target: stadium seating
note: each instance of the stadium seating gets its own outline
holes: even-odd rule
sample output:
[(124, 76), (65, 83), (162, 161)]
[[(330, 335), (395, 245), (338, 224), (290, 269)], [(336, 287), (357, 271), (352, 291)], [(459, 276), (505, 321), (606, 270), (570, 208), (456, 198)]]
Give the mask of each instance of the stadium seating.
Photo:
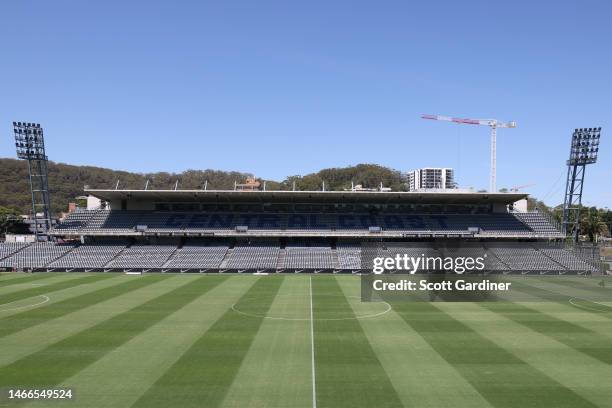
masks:
[(123, 245), (117, 245), (100, 244), (96, 245), (83, 245), (76, 248), (65, 256), (58, 259), (48, 264), (48, 268), (62, 268), (81, 269), (102, 268), (120, 253), (127, 246)]
[(469, 228), (478, 228), (482, 236), (560, 236), (559, 230), (538, 212), (526, 213), (454, 214), (385, 214), (287, 213), (180, 213), (136, 211), (81, 210), (72, 214), (63, 222), (54, 228), (54, 233), (105, 234), (119, 234), (134, 233), (136, 225), (146, 225), (149, 233), (212, 232), (233, 231), (239, 226), (245, 226), (250, 230), (273, 231), (367, 231), (370, 226), (379, 226), (385, 231), (405, 232), (412, 234), (467, 234)]
[(338, 244), (337, 249), (338, 264), (340, 269), (356, 270), (361, 268), (361, 246), (357, 244)]
[(334, 253), (330, 247), (287, 247), (284, 267), (291, 269), (329, 269), (337, 267), (337, 262), (334, 262)]
[(521, 246), (509, 246), (506, 244), (499, 244), (489, 249), (497, 258), (511, 269), (517, 271), (523, 271), (527, 272), (538, 271), (559, 271), (564, 269), (564, 267), (547, 256), (542, 252), (532, 248)]
[[(505, 271), (509, 270), (508, 266), (501, 261), (494, 253), (481, 245), (461, 245), (457, 251), (463, 257), (470, 257), (476, 259), (481, 257), (485, 259), (483, 262), (485, 266), (484, 270), (496, 272)], [(454, 256), (457, 252), (446, 249), (441, 251), (444, 256)]]
[(539, 250), (553, 260), (564, 267), (566, 269), (570, 271), (594, 271), (597, 269), (591, 265), (578, 257), (570, 251), (566, 249), (562, 248), (545, 248)]
[(1, 260), (28, 246), (31, 244), (27, 243), (16, 243), (13, 242), (9, 243), (0, 243), (0, 260)]
[(523, 213), (517, 212), (512, 214), (518, 219), (521, 220), (524, 224), (528, 225), (531, 230), (538, 234), (544, 234), (561, 235), (558, 228), (549, 221), (542, 213), (536, 212), (531, 212)]
[(114, 259), (107, 264), (106, 268), (138, 269), (155, 268), (160, 268), (167, 262), (170, 257), (176, 250), (176, 246), (162, 245), (134, 245), (125, 249)]
[(144, 213), (133, 211), (108, 211), (102, 210), (96, 212), (82, 230), (88, 232), (92, 232), (103, 229), (118, 233), (133, 232), (136, 225)]
[(72, 245), (59, 245), (49, 242), (38, 242), (30, 245), (8, 257), (0, 261), (0, 267), (17, 268), (41, 268), (71, 251), (75, 247)]
[(56, 244), (49, 242), (29, 244), (0, 244), (0, 268), (18, 268), (52, 270), (158, 270), (166, 271), (211, 270), (339, 270), (356, 271), (371, 263), (368, 259), (375, 256), (392, 257), (405, 254), (411, 257), (437, 257), (456, 256), (477, 258), (485, 256), (486, 271), (518, 272), (529, 273), (597, 271), (595, 265), (581, 258), (576, 252), (560, 247), (514, 242), (502, 242), (470, 243), (454, 249), (434, 242), (392, 243), (361, 246), (355, 243), (338, 243), (336, 250), (329, 246), (298, 245), (292, 244), (283, 249), (278, 243), (239, 244), (232, 248), (228, 245), (213, 243), (208, 244), (188, 242), (179, 248), (174, 245), (153, 245), (135, 244), (128, 246), (119, 241), (114, 243), (104, 243), (81, 245)]
[(164, 268), (196, 269), (219, 268), (228, 250), (228, 246), (183, 246), (182, 248), (178, 249), (174, 255), (165, 263)]
[(67, 233), (76, 232), (82, 229), (87, 226), (87, 225), (98, 211), (94, 211), (81, 209), (78, 209), (68, 215), (63, 221), (54, 227), (56, 230), (61, 231)]
[(274, 269), (277, 265), (280, 248), (279, 246), (257, 245), (251, 246), (236, 246), (228, 254), (229, 257), (225, 263), (221, 265), (222, 268), (233, 269)]

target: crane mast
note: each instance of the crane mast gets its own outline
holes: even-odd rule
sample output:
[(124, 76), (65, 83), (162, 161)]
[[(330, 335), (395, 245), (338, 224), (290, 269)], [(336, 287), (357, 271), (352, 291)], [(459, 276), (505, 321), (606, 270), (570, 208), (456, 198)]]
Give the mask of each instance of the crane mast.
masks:
[(447, 116), (435, 115), (429, 115), (425, 114), (420, 117), (426, 119), (451, 122), (461, 124), (482, 125), (490, 127), (490, 174), (489, 191), (493, 192), (497, 191), (496, 184), (496, 150), (497, 128), (515, 128), (517, 123), (513, 121), (507, 122), (502, 122), (495, 119), (474, 119), (456, 118)]

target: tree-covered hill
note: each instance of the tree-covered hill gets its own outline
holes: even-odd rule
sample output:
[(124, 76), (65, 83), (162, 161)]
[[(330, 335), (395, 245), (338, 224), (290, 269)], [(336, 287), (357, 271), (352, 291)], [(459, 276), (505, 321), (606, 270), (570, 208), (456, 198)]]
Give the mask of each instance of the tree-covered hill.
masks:
[[(252, 175), (247, 173), (212, 170), (190, 170), (180, 173), (168, 173), (164, 172), (141, 174), (89, 166), (78, 166), (60, 163), (49, 162), (49, 187), (51, 195), (52, 211), (56, 214), (67, 209), (68, 202), (75, 201), (75, 197), (82, 195), (84, 186), (95, 188), (114, 188), (118, 180), (120, 189), (132, 188), (141, 190), (149, 179), (149, 189), (162, 189), (173, 188), (178, 179), (180, 189), (199, 189), (207, 179), (209, 189), (232, 189), (235, 181), (242, 182)], [(291, 176), (282, 181), (266, 180), (266, 188), (270, 190), (290, 190), (295, 185), (296, 190), (320, 190), (324, 180), (326, 190), (342, 190), (351, 186), (351, 182), (375, 189), (382, 182), (385, 187), (390, 187), (395, 191), (406, 190), (399, 171), (372, 164), (360, 164), (352, 167), (324, 169), (318, 172), (301, 176)], [(30, 193), (28, 181), (28, 171), (26, 162), (7, 158), (0, 158), (0, 206), (14, 208), (25, 214), (30, 213)]]

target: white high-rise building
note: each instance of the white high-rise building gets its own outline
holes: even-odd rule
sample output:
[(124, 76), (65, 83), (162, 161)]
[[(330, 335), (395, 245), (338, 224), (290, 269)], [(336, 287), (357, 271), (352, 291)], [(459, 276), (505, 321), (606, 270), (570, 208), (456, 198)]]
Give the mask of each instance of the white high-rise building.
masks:
[(452, 168), (422, 168), (411, 171), (407, 175), (408, 180), (407, 182), (409, 191), (414, 191), (422, 189), (455, 189), (456, 185), (454, 179), (454, 172)]

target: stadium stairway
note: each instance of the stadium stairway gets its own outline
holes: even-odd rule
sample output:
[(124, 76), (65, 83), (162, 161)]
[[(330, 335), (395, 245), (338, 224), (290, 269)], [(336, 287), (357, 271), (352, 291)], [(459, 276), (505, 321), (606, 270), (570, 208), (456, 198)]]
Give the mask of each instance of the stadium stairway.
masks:
[(490, 246), (485, 243), (483, 243), (483, 249), (487, 252), (487, 256), (493, 257), (494, 258), (494, 262), (496, 262), (504, 266), (509, 270), (511, 269), (509, 265), (505, 262), (498, 256), (495, 253)]
[(336, 249), (332, 248), (331, 253), (332, 251), (332, 263), (333, 267), (335, 270), (339, 270), (340, 269), (340, 265), (338, 257), (338, 254)]
[(227, 268), (227, 265), (232, 256), (234, 250), (233, 248), (229, 248), (226, 253), (224, 257), (219, 266), (220, 269), (224, 269)]
[(282, 248), (279, 250), (277, 263), (276, 268), (279, 269), (284, 269), (285, 267), (286, 253), (286, 249), (284, 248)]
[(123, 249), (116, 254), (105, 264), (103, 268), (108, 268), (108, 265), (112, 264), (115, 260), (123, 254), (125, 250), (131, 246), (132, 245), (126, 245)]
[(545, 257), (547, 258), (555, 264), (559, 266), (562, 270), (567, 270), (568, 268), (557, 260), (545, 252), (543, 251), (541, 251), (536, 248), (534, 248), (534, 249)]
[(583, 258), (573, 251), (566, 249), (552, 248), (546, 249), (534, 248), (558, 265), (564, 270), (569, 271), (581, 271), (585, 268), (590, 269), (592, 274), (599, 271), (598, 263)]
[[(8, 258), (29, 247), (31, 245), (29, 244), (20, 245), (14, 244), (10, 246), (12, 247), (9, 247), (7, 243), (0, 252), (0, 261)], [(12, 249), (7, 249), (10, 248)]]
[(74, 246), (73, 248), (66, 252), (65, 252), (56, 258), (51, 260), (47, 262), (44, 266), (47, 267), (54, 262), (66, 256), (76, 249), (79, 246)]
[(177, 247), (170, 255), (167, 260), (163, 263), (162, 268), (166, 268), (168, 265), (176, 255), (179, 251), (180, 247)]

